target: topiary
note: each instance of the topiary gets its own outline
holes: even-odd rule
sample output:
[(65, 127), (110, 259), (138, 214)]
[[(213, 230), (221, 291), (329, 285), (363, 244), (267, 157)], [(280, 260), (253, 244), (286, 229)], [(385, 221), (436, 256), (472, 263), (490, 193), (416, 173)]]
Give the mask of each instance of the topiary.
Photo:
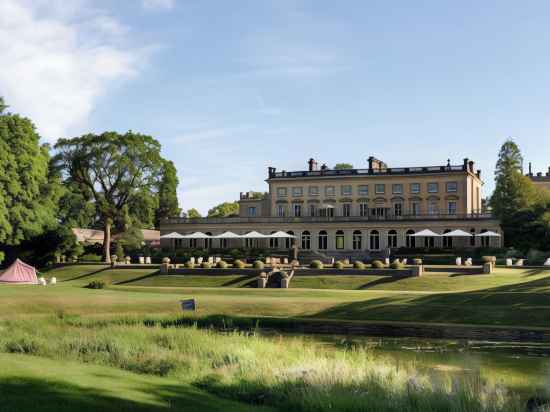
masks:
[(253, 267), (256, 269), (264, 269), (264, 263), (262, 261), (258, 260), (256, 260), (255, 262), (254, 260)]
[(385, 266), (383, 262), (379, 260), (374, 260), (371, 265), (372, 265), (373, 268), (380, 269), (385, 268)]
[(353, 265), (354, 268), (357, 269), (365, 269), (365, 264), (363, 262), (359, 261), (355, 261)]
[(201, 263), (201, 268), (206, 269), (211, 269), (212, 265), (210, 262), (206, 261), (205, 261)]
[(241, 269), (245, 268), (246, 264), (242, 261), (238, 259), (233, 262), (233, 267), (236, 268)]
[(390, 268), (393, 269), (403, 269), (404, 265), (398, 260), (396, 259), (390, 264)]
[(333, 268), (338, 269), (344, 269), (344, 262), (340, 261), (336, 261), (333, 265)]
[(222, 269), (226, 269), (228, 266), (227, 262), (226, 262), (222, 260), (220, 260), (216, 265), (217, 267)]
[(323, 269), (324, 265), (323, 264), (320, 260), (314, 260), (310, 263), (310, 267), (316, 269)]
[(193, 269), (195, 266), (195, 265), (192, 261), (188, 261), (184, 264), (185, 266), (185, 267), (189, 269)]

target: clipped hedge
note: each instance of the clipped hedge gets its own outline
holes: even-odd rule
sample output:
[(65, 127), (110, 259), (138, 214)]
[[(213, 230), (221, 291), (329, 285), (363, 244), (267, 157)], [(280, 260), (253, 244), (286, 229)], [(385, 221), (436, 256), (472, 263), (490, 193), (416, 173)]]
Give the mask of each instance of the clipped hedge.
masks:
[(265, 266), (263, 262), (259, 260), (255, 260), (257, 261), (254, 261), (253, 266), (256, 269), (264, 269), (264, 265)]
[(188, 261), (184, 264), (185, 266), (185, 268), (192, 269), (196, 266), (195, 265), (193, 262), (189, 261)]
[(314, 260), (310, 263), (310, 267), (316, 269), (323, 269), (324, 265), (323, 264), (320, 260)]
[(209, 269), (212, 268), (212, 264), (211, 263), (207, 261), (203, 261), (201, 264), (201, 268), (205, 269)]
[(246, 264), (241, 260), (238, 259), (233, 262), (233, 267), (235, 268), (242, 269), (246, 267)]
[(396, 259), (390, 264), (390, 268), (393, 269), (403, 269), (404, 267), (404, 266), (400, 261)]
[(228, 263), (223, 260), (219, 260), (221, 261), (217, 262), (216, 267), (218, 268), (225, 269), (229, 266)]
[(353, 265), (354, 268), (357, 269), (361, 269), (361, 270), (365, 269), (365, 264), (363, 262), (359, 261), (355, 261)]
[(372, 263), (372, 267), (377, 269), (381, 269), (385, 268), (385, 266), (383, 262), (379, 260), (374, 260)]
[(104, 289), (106, 285), (106, 284), (104, 281), (100, 280), (94, 280), (85, 286), (85, 288), (92, 289)]
[(344, 262), (340, 261), (336, 261), (333, 265), (333, 268), (338, 269), (344, 269)]

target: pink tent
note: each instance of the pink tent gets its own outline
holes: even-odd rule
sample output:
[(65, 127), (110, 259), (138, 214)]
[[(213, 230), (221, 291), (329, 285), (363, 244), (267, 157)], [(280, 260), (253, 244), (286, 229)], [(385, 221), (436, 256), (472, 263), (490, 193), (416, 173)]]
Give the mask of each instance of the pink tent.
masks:
[(18, 259), (0, 275), (0, 282), (19, 283), (30, 283), (34, 284), (38, 283), (38, 281), (35, 268)]

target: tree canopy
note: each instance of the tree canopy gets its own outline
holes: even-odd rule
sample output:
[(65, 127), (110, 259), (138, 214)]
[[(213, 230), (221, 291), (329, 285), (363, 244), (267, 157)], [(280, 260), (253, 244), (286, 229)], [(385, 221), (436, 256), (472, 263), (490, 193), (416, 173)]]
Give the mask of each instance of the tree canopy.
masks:
[(352, 164), (348, 163), (337, 163), (334, 167), (334, 169), (338, 170), (349, 169), (353, 169), (354, 167)]
[(151, 137), (130, 131), (124, 134), (113, 132), (106, 132), (99, 135), (89, 134), (70, 139), (60, 139), (55, 146), (57, 153), (52, 163), (56, 169), (62, 172), (66, 182), (82, 189), (83, 193), (93, 201), (96, 213), (103, 226), (105, 234), (103, 246), (105, 261), (110, 263), (111, 226), (118, 221), (123, 221), (127, 225), (128, 218), (138, 218), (128, 206), (148, 192), (155, 192), (163, 176), (163, 160), (160, 155), (160, 143)]
[(186, 213), (186, 217), (191, 219), (196, 218), (201, 218), (202, 216), (198, 210), (194, 208), (190, 208)]
[(236, 201), (234, 202), (224, 202), (212, 208), (208, 212), (208, 217), (225, 217), (238, 216), (239, 210), (239, 205)]
[(181, 210), (178, 202), (177, 191), (178, 182), (177, 172), (173, 162), (165, 160), (163, 163), (162, 178), (159, 185), (158, 192), (158, 208), (156, 209), (155, 218), (156, 226), (158, 227), (161, 219), (180, 216)]

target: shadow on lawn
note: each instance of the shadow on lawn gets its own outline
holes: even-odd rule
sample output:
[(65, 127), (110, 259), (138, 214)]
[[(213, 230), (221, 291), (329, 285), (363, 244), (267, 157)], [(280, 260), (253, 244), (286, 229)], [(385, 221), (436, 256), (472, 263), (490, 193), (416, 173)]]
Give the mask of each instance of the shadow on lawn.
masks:
[(245, 275), (246, 276), (241, 276), (235, 279), (230, 280), (222, 284), (223, 287), (235, 285), (248, 279), (249, 279), (249, 283), (248, 281), (239, 287), (254, 287), (256, 283), (257, 276), (253, 276), (253, 277)]
[(157, 270), (157, 271), (138, 277), (130, 279), (125, 280), (120, 282), (113, 283), (113, 285), (123, 285), (139, 281), (143, 280), (159, 275), (160, 271), (161, 270)]
[(381, 284), (392, 283), (403, 279), (402, 277), (390, 276), (383, 276), (383, 277), (376, 279), (365, 284), (357, 288), (357, 289), (362, 290), (371, 288)]
[(98, 270), (97, 270), (87, 273), (71, 278), (63, 280), (63, 282), (65, 282), (83, 279), (84, 278), (95, 275), (97, 274), (108, 270), (112, 268), (109, 266), (110, 267), (105, 267)]

